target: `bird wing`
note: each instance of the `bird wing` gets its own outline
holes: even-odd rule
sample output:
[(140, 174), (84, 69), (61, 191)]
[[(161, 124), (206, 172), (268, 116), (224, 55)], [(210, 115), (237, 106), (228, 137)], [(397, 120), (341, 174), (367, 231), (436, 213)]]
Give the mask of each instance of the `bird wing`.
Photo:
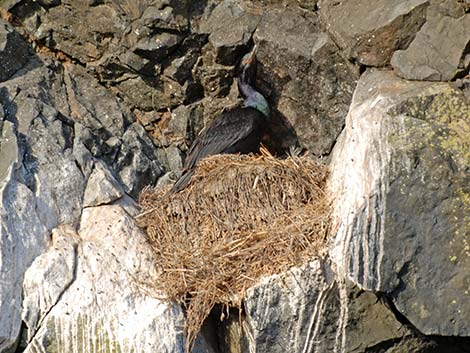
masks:
[(212, 121), (210, 125), (204, 130), (200, 134), (193, 143), (188, 151), (184, 166), (184, 169), (190, 169), (194, 167), (199, 160), (209, 155), (224, 153), (228, 149), (237, 142), (243, 139), (253, 132), (261, 122), (262, 114), (253, 108), (243, 108), (239, 107), (222, 113)]

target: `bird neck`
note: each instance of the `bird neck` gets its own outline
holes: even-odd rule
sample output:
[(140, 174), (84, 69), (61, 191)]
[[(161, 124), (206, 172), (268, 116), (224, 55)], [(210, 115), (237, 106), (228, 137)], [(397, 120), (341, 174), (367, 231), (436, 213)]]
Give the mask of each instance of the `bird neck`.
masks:
[(240, 81), (239, 84), (239, 88), (242, 94), (245, 98), (243, 105), (245, 107), (251, 107), (256, 109), (268, 118), (270, 114), (269, 106), (267, 101), (261, 93), (257, 91), (247, 83)]

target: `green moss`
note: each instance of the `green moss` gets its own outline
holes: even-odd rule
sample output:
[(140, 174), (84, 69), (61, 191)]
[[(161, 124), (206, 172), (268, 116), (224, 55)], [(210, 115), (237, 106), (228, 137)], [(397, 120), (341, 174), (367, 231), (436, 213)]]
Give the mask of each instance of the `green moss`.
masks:
[(399, 104), (391, 109), (389, 113), (392, 116), (405, 116), (409, 118), (421, 120), (421, 123), (417, 122), (414, 127), (409, 125), (401, 137), (401, 143), (408, 141), (407, 145), (411, 148), (421, 148), (425, 145), (429, 145), (439, 147), (440, 153), (451, 157), (459, 171), (464, 171), (470, 167), (470, 105), (467, 104), (461, 93), (449, 87), (436, 94), (435, 89), (423, 92), (420, 96), (411, 98)]
[[(73, 323), (73, 318), (68, 316), (62, 319), (48, 320), (47, 325), (47, 330), (48, 334), (43, 338), (42, 345), (47, 353), (62, 353), (76, 351), (82, 352), (107, 353), (118, 353), (127, 352), (134, 353), (133, 349), (123, 348), (120, 342), (116, 341), (110, 334), (109, 330), (104, 327), (104, 323), (97, 320), (89, 316), (78, 315)], [(41, 347), (41, 344), (36, 345)]]
[[(387, 137), (387, 142), (393, 146), (392, 152), (404, 155), (404, 158), (391, 158), (395, 161), (394, 176), (402, 181), (401, 188), (406, 191), (409, 186), (407, 181), (410, 175), (418, 178), (429, 193), (438, 190), (442, 191), (440, 205), (441, 209), (439, 222), (446, 220), (449, 224), (449, 261), (456, 264), (462, 261), (468, 262), (470, 256), (470, 106), (460, 92), (448, 86), (436, 85), (423, 92), (418, 96), (410, 98), (394, 106), (388, 113), (391, 119), (391, 132)], [(411, 169), (418, 169), (410, 173)], [(447, 200), (444, 194), (448, 193)]]

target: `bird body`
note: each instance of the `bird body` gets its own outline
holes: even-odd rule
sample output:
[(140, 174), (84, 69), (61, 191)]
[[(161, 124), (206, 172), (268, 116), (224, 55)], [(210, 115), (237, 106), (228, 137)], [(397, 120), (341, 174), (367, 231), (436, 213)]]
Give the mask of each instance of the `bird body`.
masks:
[(188, 151), (183, 167), (183, 171), (181, 176), (175, 183), (172, 189), (173, 193), (181, 190), (188, 184), (196, 166), (198, 161), (210, 155), (239, 153), (244, 154), (257, 152), (261, 142), (270, 113), (268, 104), (265, 98), (251, 86), (254, 82), (254, 74), (253, 65), (251, 65), (254, 61), (254, 48), (253, 51), (245, 56), (242, 60), (242, 74), (239, 81), (239, 90), (245, 98), (243, 105), (233, 109), (224, 111), (213, 120), (199, 135), (194, 141)]
[(262, 136), (264, 132), (265, 118), (263, 114), (255, 108), (249, 107), (238, 107), (231, 110), (224, 111), (212, 121), (210, 125), (198, 136), (190, 148), (184, 164), (184, 169), (194, 168), (198, 160), (214, 154), (221, 154), (240, 153), (245, 154), (258, 151)]

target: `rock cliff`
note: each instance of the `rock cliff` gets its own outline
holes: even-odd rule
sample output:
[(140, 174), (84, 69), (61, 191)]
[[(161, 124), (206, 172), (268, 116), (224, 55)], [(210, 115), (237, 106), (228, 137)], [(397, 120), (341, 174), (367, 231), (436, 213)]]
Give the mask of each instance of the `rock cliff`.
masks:
[(36, 0), (0, 0), (0, 352), (185, 352), (184, 312), (178, 305), (160, 300), (145, 284), (158, 278), (152, 268), (151, 254), (144, 235), (133, 220), (138, 211), (135, 200), (145, 186), (165, 183), (179, 175), (188, 145), (217, 112), (240, 103), (236, 82), (238, 60), (256, 43), (258, 50), (257, 86), (274, 110), (267, 145), (278, 155), (297, 149), (330, 166), (329, 190), (333, 198), (333, 225), (327, 253), (284, 273), (266, 277), (246, 292), (243, 316), (233, 315), (223, 322), (211, 315), (192, 349), (200, 353), (240, 352), (369, 352), (470, 352), (470, 74), (470, 3), (464, 0), (335, 1), (331, 0), (254, 1), (238, 0)]

